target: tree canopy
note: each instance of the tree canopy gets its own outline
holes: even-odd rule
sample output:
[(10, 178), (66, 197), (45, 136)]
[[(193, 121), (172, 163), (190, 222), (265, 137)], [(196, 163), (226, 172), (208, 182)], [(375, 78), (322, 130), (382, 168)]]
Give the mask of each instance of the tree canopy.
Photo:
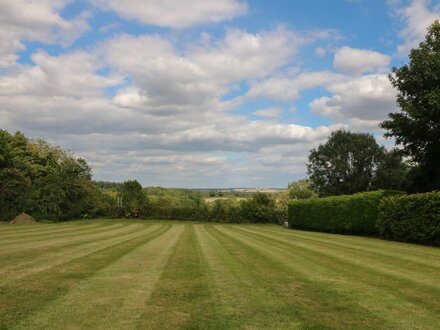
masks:
[(139, 217), (141, 208), (146, 202), (145, 198), (145, 194), (140, 183), (136, 180), (128, 180), (123, 183), (121, 189), (120, 195), (121, 201), (121, 206), (126, 217)]
[(396, 144), (403, 148), (399, 151), (402, 155), (411, 157), (417, 166), (412, 171), (410, 175), (414, 190), (421, 191), (440, 189), (440, 54), (440, 24), (438, 20), (429, 27), (425, 41), (421, 42), (419, 47), (411, 50), (409, 56), (409, 63), (399, 68), (395, 67), (389, 77), (393, 86), (398, 90), (397, 101), (401, 111), (389, 114), (389, 119), (382, 123), (381, 127), (387, 130), (385, 136), (395, 138)]
[[(363, 133), (354, 133), (343, 130), (339, 130), (332, 133), (326, 143), (322, 144), (316, 149), (311, 150), (307, 167), (312, 189), (322, 196), (346, 194), (351, 194), (359, 192), (382, 188), (399, 188), (402, 177), (400, 172), (404, 167), (401, 157), (393, 152), (390, 154), (384, 148), (379, 146), (374, 138), (371, 134)], [(382, 181), (378, 179), (383, 176), (387, 176), (387, 181)]]
[(317, 197), (317, 195), (315, 191), (311, 188), (311, 184), (310, 180), (304, 179), (292, 182), (288, 185), (288, 194), (290, 199), (306, 199), (310, 198)]
[(74, 157), (68, 152), (58, 147), (54, 147), (41, 140), (30, 140), (19, 132), (12, 134), (0, 129), (0, 213), (5, 220), (9, 220), (19, 213), (24, 212), (30, 213), (37, 217), (49, 219), (63, 219), (97, 215), (100, 196), (99, 192), (94, 186), (91, 180), (91, 169), (83, 159)]

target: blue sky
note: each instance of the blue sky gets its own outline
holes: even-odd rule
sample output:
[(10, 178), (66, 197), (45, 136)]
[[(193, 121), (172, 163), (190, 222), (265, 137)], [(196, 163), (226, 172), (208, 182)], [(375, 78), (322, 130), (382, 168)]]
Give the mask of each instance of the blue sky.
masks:
[(427, 27), (440, 16), (440, 4), (429, 0), (333, 0), (329, 1), (247, 0), (76, 0), (0, 1), (0, 129), (19, 130), (34, 138), (44, 138), (85, 158), (93, 168), (95, 179), (115, 181), (137, 178), (142, 184), (181, 187), (283, 187), (293, 180), (305, 177), (308, 151), (323, 142), (333, 130), (340, 128), (373, 133), (380, 143), (391, 146), (391, 141), (384, 141), (377, 125), (392, 111), (398, 111), (395, 105), (395, 92), (386, 78), (392, 67), (406, 63), (409, 50), (423, 40)]

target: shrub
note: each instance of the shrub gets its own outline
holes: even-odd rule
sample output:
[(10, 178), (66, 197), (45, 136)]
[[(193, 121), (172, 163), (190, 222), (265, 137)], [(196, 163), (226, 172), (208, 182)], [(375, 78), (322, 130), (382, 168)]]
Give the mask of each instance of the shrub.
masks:
[(385, 238), (408, 242), (438, 245), (440, 245), (440, 192), (427, 193), (401, 196), (394, 196), (385, 198), (381, 201), (379, 211), (379, 217), (377, 225), (380, 234)]
[(379, 206), (380, 200), (385, 196), (400, 194), (400, 192), (394, 191), (383, 191), (384, 190), (349, 195), (344, 195), (300, 200), (296, 200), (289, 203), (289, 221), (293, 228), (316, 231), (336, 233), (369, 235), (377, 233), (376, 222), (378, 218)]

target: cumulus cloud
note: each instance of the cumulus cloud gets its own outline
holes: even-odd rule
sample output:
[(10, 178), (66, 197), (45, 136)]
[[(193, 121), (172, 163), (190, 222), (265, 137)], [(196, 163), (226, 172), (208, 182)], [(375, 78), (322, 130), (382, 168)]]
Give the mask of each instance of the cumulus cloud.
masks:
[(103, 88), (120, 83), (121, 78), (115, 77), (107, 77), (95, 74), (99, 68), (99, 64), (96, 58), (87, 52), (82, 51), (78, 51), (57, 56), (51, 56), (42, 51), (32, 54), (32, 59), (35, 64), (34, 66), (17, 66), (11, 75), (0, 76), (0, 95), (9, 95), (7, 96), (22, 95), (26, 96), (33, 95), (46, 97), (57, 96), (63, 96), (84, 97), (94, 95), (103, 95)]
[(313, 36), (302, 36), (295, 32), (282, 26), (273, 29), (256, 33), (249, 33), (245, 31), (237, 29), (229, 29), (225, 37), (222, 41), (191, 49), (189, 57), (192, 61), (197, 63), (213, 76), (230, 82), (261, 77), (271, 74), (275, 70), (291, 61), (298, 51), (300, 47), (315, 37)]
[[(325, 138), (331, 131), (331, 127), (313, 127), (268, 121), (253, 121), (232, 111), (237, 101), (223, 101), (222, 97), (242, 81), (266, 79), (294, 59), (304, 40), (293, 31), (280, 27), (271, 30), (251, 33), (235, 29), (227, 30), (223, 39), (189, 44), (180, 50), (168, 40), (157, 35), (132, 36), (123, 34), (112, 38), (87, 51), (79, 50), (55, 56), (39, 50), (32, 55), (33, 65), (19, 65), (0, 77), (0, 115), (3, 127), (12, 130), (19, 129), (34, 137), (40, 137), (73, 150), (88, 160), (98, 174), (97, 178), (110, 180), (140, 177), (144, 183), (187, 186), (218, 185), (219, 176), (228, 178), (221, 182), (226, 185), (263, 185), (269, 181), (258, 179), (258, 171), (267, 170), (268, 163), (249, 167), (250, 155), (259, 154), (263, 163), (264, 154), (274, 146), (296, 146), (310, 145)], [(282, 109), (258, 114), (275, 116)], [(286, 70), (291, 74), (299, 74), (294, 70)], [(107, 93), (108, 87), (117, 92)]]
[[(96, 179), (119, 180), (138, 178), (144, 183), (171, 186), (280, 186), (304, 174), (308, 151), (327, 138), (334, 129), (344, 127), (371, 129), (394, 107), (394, 93), (386, 77), (380, 73), (381, 68), (388, 65), (390, 59), (382, 54), (345, 47), (346, 54), (340, 50), (335, 58), (335, 68), (343, 72), (305, 70), (302, 66), (301, 50), (315, 41), (335, 37), (332, 30), (299, 32), (282, 25), (255, 32), (230, 27), (220, 31), (221, 37), (214, 31), (200, 33), (200, 40), (179, 41), (180, 32), (149, 34), (120, 34), (101, 41), (95, 41), (85, 49), (65, 49), (55, 56), (51, 51), (37, 50), (31, 56), (32, 62), (26, 65), (17, 63), (17, 51), (23, 50), (28, 40), (67, 46), (88, 28), (89, 12), (84, 12), (72, 19), (64, 19), (60, 13), (70, 0), (29, 2), (22, 0), (12, 2), (0, 1), (0, 65), (8, 69), (0, 72), (0, 119), (2, 128), (23, 131), (30, 136), (43, 138), (69, 149), (86, 158), (97, 174)], [(220, 1), (144, 1), (92, 0), (100, 8), (112, 11), (127, 19), (164, 27), (181, 28), (230, 19), (247, 12), (245, 1), (232, 0)], [(299, 99), (303, 90), (325, 88), (330, 95), (314, 100), (310, 106), (314, 113), (331, 118), (335, 124), (316, 127), (278, 120), (283, 111), (296, 110), (290, 102)], [(251, 102), (259, 102), (259, 98), (282, 102), (282, 108), (272, 107), (268, 101), (253, 116), (239, 114), (238, 108)], [(101, 36), (116, 26), (108, 24), (101, 29)], [(363, 59), (353, 63), (348, 62), (355, 57)]]
[(12, 1), (0, 0), (0, 68), (6, 68), (13, 66), (18, 58), (15, 52), (25, 49), (23, 41), (37, 41), (45, 43), (59, 43), (63, 46), (69, 45), (89, 28), (87, 21), (90, 13), (84, 12), (71, 20), (66, 20), (61, 17), (59, 13), (70, 1), (68, 0), (58, 0), (54, 1), (46, 0), (37, 1), (17, 0)]
[[(99, 46), (97, 52), (103, 60), (115, 73), (127, 75), (133, 83), (130, 87), (120, 90), (113, 101), (120, 106), (135, 108), (145, 113), (167, 116), (179, 114), (200, 113), (231, 108), (237, 101), (221, 102), (221, 97), (231, 90), (236, 83), (268, 76), (291, 61), (303, 43), (303, 39), (294, 32), (282, 27), (259, 33), (251, 33), (235, 29), (227, 30), (223, 39), (203, 44), (191, 44), (183, 51), (178, 51), (169, 41), (157, 36), (145, 35), (136, 37), (128, 35), (120, 35), (111, 39)], [(131, 50), (128, 54), (127, 49)]]
[(154, 25), (165, 27), (178, 28), (186, 28), (195, 25), (210, 23), (217, 23), (226, 20), (230, 20), (247, 12), (247, 6), (244, 1), (236, 0), (163, 0), (159, 1), (155, 0), (89, 0), (96, 6), (105, 10), (110, 10), (115, 12), (122, 17), (129, 20), (135, 20), (143, 24)]
[(313, 100), (310, 104), (311, 112), (335, 119), (344, 120), (354, 119), (363, 120), (383, 120), (389, 112), (394, 112), (396, 108), (395, 100), (396, 92), (391, 85), (388, 79), (387, 75), (365, 75), (367, 76), (357, 77), (340, 83), (330, 84), (327, 88), (333, 95), (330, 97), (323, 97)]
[(400, 31), (399, 35), (403, 41), (403, 44), (399, 45), (397, 49), (398, 55), (402, 56), (407, 55), (411, 48), (417, 47), (419, 42), (423, 41), (427, 32), (427, 28), (436, 20), (440, 20), (440, 7), (436, 1), (426, 0), (412, 0), (408, 2), (404, 2), (401, 0), (394, 0), (390, 2), (396, 16), (400, 19), (403, 24), (402, 28)]
[(248, 97), (256, 98), (261, 97), (285, 101), (298, 99), (301, 91), (304, 90), (327, 86), (328, 84), (340, 81), (346, 78), (345, 76), (340, 74), (328, 71), (317, 71), (315, 72), (304, 72), (292, 77), (286, 76), (277, 76), (266, 79), (253, 82), (247, 94)]
[(355, 74), (359, 75), (363, 73), (378, 71), (383, 71), (387, 69), (391, 60), (390, 56), (382, 54), (378, 52), (362, 49), (357, 49), (345, 46), (341, 48), (336, 51), (334, 58), (333, 65), (335, 69), (351, 74)]
[(283, 111), (283, 109), (279, 108), (266, 108), (264, 109), (260, 109), (255, 111), (254, 114), (261, 117), (269, 118), (274, 119), (279, 118)]

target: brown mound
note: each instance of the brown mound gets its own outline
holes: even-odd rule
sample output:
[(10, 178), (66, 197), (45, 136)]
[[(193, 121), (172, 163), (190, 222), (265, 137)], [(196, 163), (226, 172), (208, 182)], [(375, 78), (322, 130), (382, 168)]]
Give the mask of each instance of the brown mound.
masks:
[(11, 221), (9, 222), (12, 224), (36, 224), (39, 222), (31, 216), (25, 213), (22, 213), (17, 216)]

